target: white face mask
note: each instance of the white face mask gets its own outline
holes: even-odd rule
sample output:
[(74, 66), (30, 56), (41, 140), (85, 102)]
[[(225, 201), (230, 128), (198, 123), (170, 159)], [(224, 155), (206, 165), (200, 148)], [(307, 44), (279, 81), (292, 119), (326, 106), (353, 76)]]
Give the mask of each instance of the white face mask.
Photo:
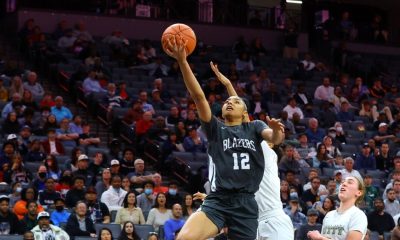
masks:
[(343, 130), (343, 128), (341, 127), (337, 127), (336, 130), (340, 132), (344, 131)]
[(328, 135), (333, 138), (337, 137), (336, 136), (336, 133), (329, 133)]

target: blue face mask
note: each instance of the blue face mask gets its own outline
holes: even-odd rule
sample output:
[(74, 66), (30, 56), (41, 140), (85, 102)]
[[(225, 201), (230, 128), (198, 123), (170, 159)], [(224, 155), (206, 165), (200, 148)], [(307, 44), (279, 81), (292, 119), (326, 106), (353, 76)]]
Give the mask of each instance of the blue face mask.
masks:
[(145, 195), (149, 195), (153, 193), (153, 190), (151, 189), (145, 189), (144, 191)]
[(177, 194), (177, 190), (175, 189), (169, 189), (169, 194), (172, 195), (176, 195)]

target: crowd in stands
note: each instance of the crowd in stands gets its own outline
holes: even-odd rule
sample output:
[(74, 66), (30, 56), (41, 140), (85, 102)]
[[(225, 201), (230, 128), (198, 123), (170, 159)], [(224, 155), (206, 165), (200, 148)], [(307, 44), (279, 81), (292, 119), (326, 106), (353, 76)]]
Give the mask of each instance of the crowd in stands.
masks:
[[(176, 63), (165, 57), (158, 46), (148, 40), (137, 41), (128, 39), (117, 29), (103, 39), (94, 38), (80, 21), (72, 29), (66, 21), (60, 21), (53, 33), (42, 33), (30, 18), (19, 32), (20, 50), (38, 64), (37, 71), (20, 68), (15, 62), (7, 62), (1, 72), (0, 97), (2, 101), (2, 150), (0, 154), (0, 180), (5, 189), (9, 186), (10, 194), (0, 196), (0, 214), (1, 234), (21, 234), (30, 230), (36, 235), (51, 227), (54, 234), (67, 234), (71, 237), (80, 236), (111, 235), (120, 239), (134, 239), (141, 225), (146, 226), (147, 235), (153, 231), (162, 232), (166, 239), (174, 239), (174, 234), (197, 207), (188, 188), (173, 175), (174, 153), (188, 152), (198, 159), (206, 155), (207, 142), (196, 114), (196, 107), (186, 92)], [(202, 85), (214, 115), (221, 118), (221, 107), (227, 94), (220, 82), (214, 77), (209, 66), (209, 60), (213, 60), (232, 82), (238, 94), (246, 102), (251, 119), (266, 121), (266, 116), (279, 117), (284, 124), (286, 136), (283, 144), (274, 148), (278, 155), (282, 205), (297, 230), (297, 239), (303, 239), (308, 230), (319, 229), (326, 213), (338, 205), (337, 193), (341, 181), (348, 176), (363, 177), (368, 189), (360, 206), (368, 216), (370, 231), (382, 235), (393, 230), (400, 215), (400, 154), (398, 150), (400, 122), (400, 95), (397, 85), (387, 85), (377, 76), (370, 85), (365, 84), (364, 76), (335, 72), (327, 64), (314, 60), (311, 54), (307, 54), (301, 59), (287, 59), (265, 49), (260, 38), (249, 44), (241, 37), (229, 49), (200, 43), (190, 60), (192, 69)], [(64, 102), (64, 96), (56, 96), (42, 85), (46, 76), (43, 71), (52, 67), (64, 76), (69, 96), (84, 103), (89, 115), (102, 117), (113, 138), (108, 144), (91, 130), (91, 124)], [(150, 161), (145, 153), (149, 144), (157, 147), (156, 164)], [(205, 176), (200, 181), (204, 188), (195, 190), (210, 191)], [(111, 229), (116, 223), (119, 228), (118, 234)], [(157, 239), (155, 234), (150, 234), (149, 239)], [(162, 177), (170, 179), (163, 183)]]

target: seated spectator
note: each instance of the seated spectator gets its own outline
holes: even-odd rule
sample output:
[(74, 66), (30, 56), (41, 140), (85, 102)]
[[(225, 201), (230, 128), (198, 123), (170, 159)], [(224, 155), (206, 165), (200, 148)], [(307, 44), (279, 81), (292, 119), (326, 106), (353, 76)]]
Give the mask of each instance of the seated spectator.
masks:
[(54, 204), (55, 200), (61, 198), (61, 197), (60, 193), (55, 190), (55, 180), (51, 178), (47, 178), (45, 181), (45, 188), (44, 190), (39, 192), (39, 201), (41, 205), (46, 206), (46, 209), (50, 208), (54, 208)]
[(172, 240), (176, 239), (174, 233), (178, 230), (182, 228), (185, 222), (185, 221), (182, 217), (182, 208), (180, 204), (178, 203), (177, 203), (172, 206), (172, 217), (164, 223), (164, 226), (165, 240)]
[(390, 148), (388, 143), (382, 143), (380, 149), (380, 153), (379, 155), (375, 157), (376, 161), (376, 168), (382, 171), (390, 171), (392, 168), (393, 170), (394, 162), (394, 158), (390, 152)]
[(168, 192), (166, 192), (166, 207), (170, 210), (175, 203), (179, 203), (180, 204), (182, 202), (183, 196), (179, 193), (178, 188), (179, 185), (177, 181), (171, 180), (168, 185)]
[(126, 101), (119, 95), (117, 94), (116, 89), (116, 85), (113, 83), (108, 83), (107, 88), (107, 93), (104, 97), (103, 102), (104, 103), (106, 108), (107, 108), (108, 113), (107, 114), (108, 120), (112, 120), (112, 112), (114, 108), (118, 108), (123, 107), (126, 105)]
[(324, 135), (325, 137), (325, 131), (318, 127), (318, 120), (315, 118), (310, 118), (308, 122), (309, 125), (307, 130), (305, 132), (307, 136), (310, 143), (315, 145), (316, 144), (320, 142), (322, 142)]
[(312, 156), (316, 154), (315, 148), (314, 148), (309, 145), (307, 136), (305, 133), (302, 133), (298, 134), (298, 146), (295, 148), (296, 150), (299, 154), (302, 159), (307, 160), (311, 158)]
[(111, 222), (111, 218), (110, 213), (108, 207), (97, 199), (97, 193), (94, 187), (90, 186), (87, 190), (85, 194), (85, 202), (87, 205), (88, 210), (87, 215), (93, 222), (94, 224), (99, 223), (107, 224)]
[(152, 99), (151, 103), (155, 111), (161, 110), (165, 110), (167, 109), (167, 105), (166, 105), (164, 100), (162, 99), (160, 94), (160, 90), (156, 89), (153, 89), (152, 91), (152, 95), (151, 99)]
[[(9, 207), (9, 203), (10, 199), (6, 196), (1, 194), (0, 199), (0, 222), (2, 222), (3, 230), (2, 228), (1, 235), (18, 234), (22, 234), (23, 231), (22, 231), (24, 227), (20, 225), (19, 220), (19, 218), (11, 211)], [(23, 212), (27, 212), (26, 207), (26, 203), (24, 207), (25, 211)], [(23, 216), (24, 215), (22, 215), (21, 220)]]
[(15, 112), (10, 112), (5, 120), (2, 125), (2, 130), (3, 134), (18, 134), (21, 128), (17, 118), (17, 113)]
[(52, 212), (50, 218), (51, 222), (56, 226), (60, 226), (61, 223), (67, 223), (68, 219), (71, 214), (70, 212), (65, 209), (65, 201), (63, 198), (59, 198), (54, 201), (55, 207), (55, 211)]
[(282, 204), (283, 208), (286, 208), (288, 206), (290, 198), (290, 191), (288, 182), (284, 180), (281, 180), (280, 185), (280, 197)]
[(154, 186), (155, 186), (153, 181), (148, 181), (143, 183), (143, 192), (137, 196), (137, 207), (141, 209), (145, 216), (148, 214), (155, 202)]
[(352, 177), (350, 176), (356, 177), (360, 179), (362, 178), (360, 173), (357, 170), (353, 169), (354, 163), (354, 159), (350, 157), (346, 157), (344, 160), (344, 164), (345, 168), (340, 170), (342, 177), (342, 179), (346, 179), (348, 177)]
[(157, 116), (154, 122), (154, 123), (147, 133), (147, 137), (150, 141), (154, 141), (155, 144), (158, 144), (164, 142), (167, 138), (168, 134), (170, 131), (170, 130), (166, 125), (165, 120), (163, 116)]
[[(328, 135), (323, 138), (323, 144), (325, 145), (327, 154), (328, 155), (328, 159), (336, 158), (337, 156), (341, 156), (341, 151), (340, 153), (339, 147), (335, 146), (333, 142), (333, 139), (331, 135)], [(340, 146), (339, 143), (338, 146)]]
[[(288, 113), (285, 111), (281, 111), (280, 114), (280, 116), (282, 124), (284, 124), (285, 129), (287, 129), (286, 133), (287, 132), (289, 132), (291, 135), (296, 134), (296, 133), (293, 122), (288, 119)], [(297, 114), (299, 113), (295, 113), (293, 114)]]
[(35, 111), (38, 111), (39, 109), (39, 107), (32, 94), (29, 90), (24, 90), (24, 92), (22, 96), (21, 104), (24, 106), (25, 106), (25, 112), (26, 110), (27, 109), (31, 109)]
[(90, 69), (87, 76), (84, 80), (82, 84), (83, 90), (85, 94), (85, 96), (88, 96), (93, 93), (102, 93), (106, 94), (107, 92), (107, 90), (103, 89), (100, 84), (98, 79), (97, 78), (97, 74), (95, 70), (94, 69)]
[[(322, 201), (318, 202), (322, 204), (314, 204), (316, 205), (315, 208), (317, 211), (319, 216), (318, 219), (318, 223), (323, 223), (323, 220), (328, 212), (332, 211), (336, 209), (336, 200), (334, 196), (332, 195), (328, 195), (324, 200), (321, 196), (321, 200)], [(334, 188), (335, 190), (336, 188), (336, 186), (334, 182), (332, 181)], [(324, 196), (323, 194), (322, 196)]]
[[(78, 203), (76, 202), (83, 201), (85, 198), (85, 192), (84, 188), (85, 184), (85, 180), (84, 177), (80, 176), (77, 176), (73, 178), (72, 183), (72, 187), (67, 193), (65, 199), (65, 203), (68, 208), (72, 208)], [(85, 206), (86, 208), (86, 203)]]
[(129, 125), (133, 125), (133, 124), (141, 119), (142, 119), (143, 115), (142, 103), (139, 99), (132, 104), (132, 107), (128, 109), (123, 118), (123, 121)]
[(108, 167), (108, 163), (107, 165), (106, 160), (102, 152), (96, 152), (93, 157), (93, 162), (92, 160), (89, 164), (88, 170), (92, 176), (93, 175), (95, 177), (101, 176), (102, 172)]
[(140, 143), (145, 140), (144, 139), (144, 138), (150, 128), (153, 126), (154, 122), (152, 119), (152, 114), (149, 110), (148, 112), (144, 112), (142, 118), (137, 121), (136, 124), (135, 132), (138, 144), (139, 143)]
[(74, 214), (71, 214), (69, 218), (68, 219), (66, 227), (66, 231), (70, 237), (74, 238), (78, 236), (85, 236), (96, 237), (96, 232), (93, 221), (86, 215), (87, 213), (87, 207), (85, 203), (81, 201), (78, 201), (76, 205)]
[(285, 176), (284, 180), (289, 184), (290, 191), (294, 191), (299, 195), (297, 196), (301, 196), (303, 192), (303, 186), (300, 182), (298, 177), (296, 177), (296, 173), (290, 170), (288, 170), (285, 172)]
[(60, 141), (56, 138), (56, 133), (55, 129), (49, 129), (47, 134), (48, 138), (48, 139), (42, 142), (42, 145), (44, 150), (46, 154), (51, 155), (64, 155), (64, 148)]
[(337, 120), (341, 122), (349, 122), (354, 121), (354, 115), (350, 110), (349, 112), (350, 104), (346, 101), (341, 102), (340, 110), (337, 114)]
[(48, 133), (49, 130), (52, 129), (54, 130), (59, 128), (59, 126), (56, 119), (55, 115), (51, 114), (49, 114), (46, 118), (43, 124), (42, 130), (44, 134), (43, 135)]
[(24, 230), (23, 232), (31, 230), (31, 229), (37, 225), (38, 208), (38, 204), (34, 201), (29, 201), (26, 206), (27, 212), (24, 216), (22, 220), (20, 222), (21, 226), (24, 226)]
[(314, 99), (324, 101), (330, 101), (330, 99), (332, 99), (334, 95), (334, 89), (330, 84), (330, 77), (326, 76), (323, 79), (323, 84), (317, 87), (314, 94)]
[(347, 143), (346, 138), (346, 134), (343, 129), (342, 125), (340, 122), (336, 122), (333, 127), (329, 128), (328, 133), (328, 134), (332, 139), (333, 145), (334, 145), (340, 148), (340, 144)]
[(367, 213), (372, 212), (374, 208), (374, 201), (378, 196), (379, 198), (379, 189), (371, 184), (373, 180), (371, 176), (367, 174), (367, 175), (364, 176), (365, 191), (364, 200), (365, 204), (364, 208)]
[(134, 172), (131, 172), (127, 175), (131, 182), (133, 188), (137, 190), (135, 191), (141, 192), (143, 192), (142, 191), (141, 187), (144, 182), (148, 181), (152, 181), (152, 175), (150, 172), (146, 171), (145, 170), (145, 162), (143, 161), (144, 160), (139, 158), (134, 161)]
[(384, 96), (385, 98), (386, 91), (383, 87), (382, 84), (381, 79), (378, 78), (374, 80), (373, 85), (369, 90), (371, 96), (379, 101), (383, 100)]
[[(13, 212), (15, 213), (19, 220), (21, 220), (28, 211), (26, 207), (28, 202), (31, 201), (37, 202), (38, 198), (38, 194), (35, 188), (30, 187), (22, 189), (21, 196), (21, 200), (17, 201), (13, 207)], [(40, 205), (38, 205), (37, 211), (39, 212), (38, 213), (43, 211), (43, 207)]]
[(110, 166), (111, 166), (110, 169), (111, 175), (119, 175), (123, 174), (121, 172), (120, 164), (118, 160), (114, 159), (112, 161), (111, 159)]
[(10, 205), (12, 206), (16, 205), (14, 204), (21, 199), (22, 184), (18, 182), (13, 182), (11, 185), (11, 192), (8, 196), (10, 200)]
[(30, 91), (32, 94), (35, 100), (38, 100), (42, 98), (44, 94), (44, 90), (40, 83), (37, 82), (37, 74), (34, 72), (29, 72), (27, 76), (27, 83), (26, 81), (23, 85), (24, 89)]
[(36, 176), (32, 183), (32, 186), (39, 191), (44, 190), (45, 186), (45, 182), (48, 176), (47, 173), (48, 175), (47, 169), (44, 165), (40, 165), (38, 168)]
[(3, 102), (7, 102), (8, 100), (8, 91), (4, 86), (3, 80), (4, 79), (0, 78), (0, 101)]
[(69, 123), (69, 130), (73, 133), (82, 134), (82, 119), (80, 115), (74, 115), (73, 119)]
[(287, 206), (284, 210), (284, 211), (290, 218), (295, 229), (299, 229), (302, 225), (306, 224), (307, 219), (305, 215), (302, 212), (301, 207), (299, 203), (299, 199), (297, 195), (298, 194), (292, 193), (290, 197), (289, 206)]
[(378, 147), (382, 145), (382, 143), (386, 143), (397, 142), (398, 140), (394, 134), (389, 131), (388, 130), (388, 124), (384, 122), (383, 122), (379, 124), (377, 135), (374, 136), (374, 139)]
[(11, 85), (8, 90), (9, 94), (9, 96), (12, 96), (12, 99), (13, 103), (16, 99), (18, 95), (20, 101), (23, 94), (24, 89), (23, 85), (23, 81), (22, 80), (21, 75), (16, 75), (12, 77), (11, 81)]
[(302, 196), (302, 200), (306, 205), (309, 208), (311, 208), (316, 201), (318, 200), (320, 195), (322, 195), (322, 191), (321, 193), (319, 190), (321, 183), (321, 181), (319, 177), (315, 177), (311, 179), (311, 188), (305, 191), (304, 192)]
[[(136, 158), (135, 153), (133, 149), (129, 147), (127, 147), (123, 150), (122, 157), (123, 157), (120, 162), (121, 168), (121, 172), (125, 175), (127, 175), (135, 171), (135, 160)], [(141, 167), (140, 165), (139, 168)], [(144, 165), (144, 162), (143, 163)]]
[(57, 226), (50, 224), (50, 214), (46, 212), (40, 212), (37, 217), (38, 225), (35, 226), (31, 231), (32, 231), (34, 236), (38, 237), (37, 239), (43, 240), (52, 239), (64, 239), (68, 240), (70, 237), (65, 231)]
[(56, 181), (58, 181), (61, 176), (61, 171), (59, 167), (58, 168), (58, 163), (55, 156), (53, 155), (48, 155), (45, 160), (45, 166), (47, 170), (48, 174), (47, 174), (49, 178), (51, 178), (55, 180)]
[(396, 198), (396, 193), (394, 189), (390, 188), (391, 189), (386, 190), (386, 193), (387, 199), (384, 200), (385, 209), (383, 209), (393, 217), (400, 213), (400, 204), (398, 200)]
[(364, 143), (362, 148), (361, 153), (358, 153), (355, 161), (355, 165), (354, 168), (358, 170), (364, 170), (362, 171), (369, 170), (375, 170), (376, 168), (376, 161), (374, 156), (372, 155), (371, 154), (371, 149), (368, 143)]
[(293, 118), (293, 114), (296, 113), (298, 113), (301, 120), (302, 119), (304, 118), (302, 110), (298, 107), (297, 108), (297, 104), (295, 98), (293, 98), (293, 97), (288, 100), (288, 104), (283, 108), (283, 111), (286, 111), (288, 114), (288, 118), (291, 119)]
[(14, 182), (18, 182), (28, 184), (31, 182), (32, 178), (32, 173), (28, 170), (25, 167), (23, 163), (21, 155), (17, 154), (14, 154), (11, 160), (10, 168), (6, 171), (5, 170), (3, 174), (4, 182), (10, 184)]
[(240, 53), (238, 58), (236, 58), (235, 62), (237, 71), (242, 72), (250, 72), (254, 71), (254, 68), (253, 63), (250, 57), (247, 52), (243, 52), (241, 53)]
[(170, 109), (170, 113), (166, 118), (166, 123), (167, 127), (175, 127), (178, 123), (179, 122), (184, 121), (180, 116), (179, 110), (177, 106), (172, 106)]
[(77, 37), (79, 36), (80, 37), (86, 42), (92, 42), (94, 41), (92, 36), (86, 28), (85, 24), (83, 22), (79, 22), (75, 24), (74, 28), (73, 35)]
[(184, 148), (186, 152), (201, 153), (205, 153), (206, 151), (206, 147), (205, 140), (197, 134), (197, 129), (193, 128), (188, 128), (188, 135), (184, 138), (183, 145)]
[(153, 173), (155, 174), (152, 174), (152, 180), (154, 184), (155, 185), (153, 190), (154, 194), (158, 194), (160, 192), (166, 193), (168, 191), (168, 187), (164, 186), (162, 186), (162, 178), (161, 174), (157, 173)]
[(40, 109), (49, 108), (49, 109), (54, 106), (55, 106), (55, 102), (53, 98), (53, 96), (51, 92), (45, 92), (42, 99), (41, 100), (39, 104)]
[(113, 175), (111, 179), (111, 187), (102, 194), (101, 198), (101, 202), (102, 202), (107, 205), (110, 211), (119, 209), (122, 207), (123, 201), (127, 192), (121, 188), (121, 177), (118, 175)]
[(168, 75), (169, 67), (163, 63), (163, 61), (161, 57), (155, 57), (154, 60), (154, 62), (143, 65), (135, 66), (131, 67), (131, 69), (140, 69), (148, 71), (148, 75), (151, 76), (158, 78), (163, 77), (167, 77)]
[(147, 219), (146, 224), (154, 225), (153, 226), (156, 232), (157, 231), (158, 231), (160, 226), (165, 224), (166, 221), (172, 217), (172, 213), (171, 210), (166, 207), (166, 200), (167, 202), (166, 196), (164, 193), (160, 193), (158, 194), (157, 194), (154, 206), (150, 211)]
[(91, 186), (96, 182), (95, 177), (88, 169), (89, 165), (88, 164), (89, 159), (87, 155), (83, 154), (82, 154), (78, 157), (77, 166), (77, 170), (73, 172), (73, 176), (80, 176), (84, 178), (85, 180), (85, 186), (87, 187)]
[(101, 176), (102, 176), (100, 181), (97, 181), (96, 185), (95, 186), (96, 191), (98, 195), (98, 198), (110, 187), (111, 183), (111, 173), (110, 169), (107, 168), (103, 170)]
[(294, 159), (293, 154), (294, 154), (294, 150), (293, 146), (290, 145), (286, 145), (284, 149), (284, 153), (282, 158), (280, 159), (279, 164), (279, 171), (283, 172), (287, 172), (289, 170), (295, 173), (300, 173), (300, 166), (299, 162)]
[(197, 209), (195, 206), (195, 205), (192, 194), (186, 194), (183, 199), (182, 204), (182, 215), (185, 221), (191, 216), (189, 215), (191, 215), (197, 211)]
[(67, 107), (63, 106), (64, 104), (63, 99), (61, 96), (57, 96), (55, 99), (55, 107), (54, 105), (51, 109), (51, 113), (56, 116), (57, 123), (62, 122), (60, 121), (66, 118), (66, 119), (71, 120), (73, 116), (71, 112)]
[(71, 29), (69, 29), (64, 32), (64, 33), (58, 40), (57, 45), (60, 49), (65, 50), (70, 50), (74, 44), (74, 43), (77, 39), (76, 36), (73, 35), (73, 30)]
[(319, 215), (317, 210), (315, 209), (309, 209), (307, 212), (307, 223), (301, 225), (297, 230), (295, 239), (298, 240), (303, 240), (308, 238), (307, 236), (307, 232), (316, 230), (321, 232), (322, 226), (319, 222), (318, 224), (317, 221)]
[[(311, 189), (312, 185), (312, 179), (319, 176), (318, 172), (316, 168), (311, 168), (309, 172), (308, 178), (308, 182), (305, 184), (304, 183), (303, 190), (304, 192), (310, 189)], [(320, 184), (318, 190), (318, 192), (325, 192), (327, 191), (326, 187), (322, 184)]]
[(293, 119), (291, 121), (293, 125), (294, 129), (297, 134), (302, 133), (304, 133), (307, 128), (307, 125), (300, 121), (301, 119), (300, 120), (300, 115), (298, 113), (294, 113), (293, 115)]
[(385, 207), (383, 200), (380, 198), (378, 198), (374, 200), (374, 211), (370, 213), (367, 215), (368, 223), (368, 229), (372, 231), (376, 231), (377, 232), (383, 237), (384, 232), (390, 232), (395, 226), (395, 224), (392, 216), (388, 213), (384, 211)]
[(128, 221), (133, 223), (134, 224), (145, 224), (145, 219), (141, 209), (136, 206), (136, 197), (134, 192), (128, 192), (124, 198), (123, 207), (117, 211), (116, 219), (115, 217), (115, 223), (117, 223), (123, 225)]
[(78, 138), (79, 144), (80, 146), (84, 146), (86, 147), (93, 146), (97, 147), (100, 142), (101, 142), (100, 138), (96, 135), (92, 133), (90, 133), (90, 124), (88, 123), (83, 123), (82, 126), (82, 133), (78, 135), (80, 136)]
[(154, 89), (155, 89), (159, 90), (161, 99), (165, 102), (167, 103), (174, 102), (174, 100), (171, 95), (169, 91), (163, 87), (166, 85), (163, 85), (162, 78), (155, 78), (153, 84)]
[[(136, 232), (135, 225), (130, 221), (128, 221), (124, 223), (119, 237), (118, 236), (118, 240), (140, 240), (140, 238), (137, 234)], [(158, 235), (157, 236), (158, 238)]]
[(56, 130), (57, 138), (63, 145), (64, 146), (69, 146), (74, 147), (76, 146), (76, 142), (79, 137), (79, 134), (75, 133), (72, 132), (69, 126), (69, 120), (66, 118), (65, 118), (61, 120), (60, 124), (60, 128)]
[(147, 91), (143, 90), (140, 90), (139, 93), (139, 99), (142, 103), (142, 108), (144, 112), (148, 112), (148, 111), (152, 113), (153, 114), (155, 114), (155, 111), (153, 105), (149, 102), (148, 95)]

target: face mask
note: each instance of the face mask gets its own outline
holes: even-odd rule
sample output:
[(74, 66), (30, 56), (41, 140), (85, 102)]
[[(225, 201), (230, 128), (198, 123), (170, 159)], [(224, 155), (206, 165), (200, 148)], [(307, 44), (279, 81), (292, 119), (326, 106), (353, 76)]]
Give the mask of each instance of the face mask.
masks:
[(175, 195), (177, 194), (177, 190), (175, 189), (169, 189), (169, 194), (174, 196)]
[(64, 206), (55, 206), (56, 211), (61, 212), (64, 210)]
[(22, 191), (22, 187), (17, 187), (16, 190), (17, 193), (20, 193)]
[(40, 178), (45, 178), (47, 175), (47, 173), (42, 172), (38, 174)]
[(144, 191), (145, 195), (149, 195), (153, 193), (153, 190), (151, 189), (145, 189)]
[(337, 137), (336, 136), (336, 133), (329, 133), (329, 136), (333, 138)]
[(340, 132), (342, 132), (343, 128), (341, 127), (337, 127), (336, 130)]

